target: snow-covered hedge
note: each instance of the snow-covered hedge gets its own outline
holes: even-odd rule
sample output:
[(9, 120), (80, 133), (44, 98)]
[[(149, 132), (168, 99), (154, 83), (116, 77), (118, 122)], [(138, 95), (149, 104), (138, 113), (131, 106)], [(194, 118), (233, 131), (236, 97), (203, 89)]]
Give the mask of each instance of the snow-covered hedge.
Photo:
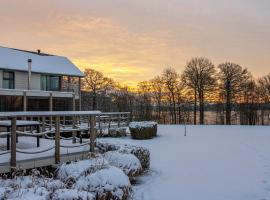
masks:
[(132, 145), (116, 143), (113, 143), (101, 141), (97, 141), (96, 145), (100, 152), (103, 153), (110, 151), (118, 151), (122, 153), (130, 153), (136, 156), (139, 160), (141, 164), (143, 170), (149, 169), (150, 165), (150, 152), (149, 150), (145, 148)]
[(117, 167), (123, 170), (125, 174), (132, 178), (133, 177), (140, 175), (142, 172), (142, 167), (140, 162), (137, 157), (132, 154), (128, 153), (121, 153), (117, 151), (109, 151), (104, 154), (104, 158), (108, 161), (110, 165)]
[(74, 162), (67, 164), (62, 164), (58, 169), (57, 175), (60, 180), (65, 181), (72, 179), (76, 179), (81, 176), (83, 175), (87, 175), (105, 167), (108, 167), (108, 162), (100, 155), (96, 156), (98, 157), (91, 158), (89, 159), (76, 162)]
[(56, 200), (79, 200), (83, 199), (90, 200), (126, 200), (130, 199), (132, 191), (132, 187), (129, 179), (139, 175), (149, 166), (150, 160), (150, 154), (147, 149), (130, 145), (103, 143), (97, 142), (97, 147), (103, 154), (98, 154), (86, 160), (79, 161), (61, 165), (56, 172), (54, 178), (49, 178), (41, 175), (40, 171), (34, 170), (27, 176), (18, 176), (12, 179), (0, 179), (0, 200), (4, 199), (47, 200), (51, 199)]
[(52, 196), (52, 200), (94, 200), (96, 199), (94, 194), (85, 191), (74, 189), (59, 189), (54, 192)]
[(119, 128), (110, 128), (110, 130), (108, 134), (109, 137), (122, 137), (126, 136), (126, 128), (125, 127), (121, 127)]
[(142, 122), (131, 122), (129, 126), (130, 132), (133, 139), (150, 139), (156, 136), (157, 134), (157, 123), (155, 122), (148, 121), (144, 121)]
[(158, 125), (156, 124), (158, 123), (151, 121), (138, 121), (140, 122), (133, 121), (135, 122), (131, 122), (129, 125), (129, 128), (137, 129), (140, 128), (138, 129), (147, 128), (152, 128)]
[(59, 180), (56, 180), (49, 178), (33, 176), (22, 176), (12, 179), (1, 179), (0, 182), (0, 199), (18, 199), (31, 200), (35, 199), (40, 200), (46, 200), (51, 199), (51, 195), (57, 190), (65, 187), (65, 184)]
[(86, 176), (81, 176), (78, 180), (75, 185), (75, 189), (76, 188), (80, 190), (84, 190), (95, 194), (98, 200), (108, 200), (106, 199), (115, 200), (126, 200), (130, 197), (130, 193), (132, 190), (131, 185), (129, 179), (123, 172), (121, 169), (112, 166), (104, 169), (102, 169), (92, 174), (90, 174)]

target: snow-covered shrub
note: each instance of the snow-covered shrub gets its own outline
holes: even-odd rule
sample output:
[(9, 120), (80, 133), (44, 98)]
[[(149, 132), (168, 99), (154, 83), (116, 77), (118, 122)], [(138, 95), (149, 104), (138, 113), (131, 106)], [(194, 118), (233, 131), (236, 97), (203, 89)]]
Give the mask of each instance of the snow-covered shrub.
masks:
[(20, 200), (46, 200), (50, 199), (50, 193), (46, 188), (42, 187), (34, 186), (36, 187), (28, 188), (23, 188), (15, 190), (7, 196), (7, 199)]
[(158, 125), (156, 124), (158, 123), (151, 121), (140, 121), (136, 122), (138, 121), (132, 121), (134, 122), (130, 122), (129, 127), (130, 128), (134, 128), (138, 129), (139, 127), (139, 129), (146, 128), (152, 128)]
[(129, 125), (130, 132), (133, 139), (150, 139), (156, 136), (157, 134), (157, 123), (155, 122), (148, 121), (144, 121), (142, 122), (131, 122)]
[(108, 162), (101, 156), (98, 156), (94, 158), (89, 158), (89, 159), (76, 162), (73, 162), (69, 164), (63, 164), (58, 168), (57, 173), (57, 177), (63, 181), (67, 181), (73, 179), (74, 179), (74, 181), (79, 177), (83, 175), (87, 175), (91, 173), (93, 173), (98, 170), (108, 166)]
[(135, 146), (134, 145), (110, 143), (101, 141), (97, 141), (96, 145), (100, 152), (103, 153), (110, 151), (118, 151), (122, 153), (130, 153), (136, 156), (139, 160), (143, 169), (144, 170), (149, 169), (150, 165), (150, 152), (147, 148)]
[(95, 200), (95, 196), (91, 193), (84, 191), (80, 191), (76, 189), (59, 189), (54, 192), (52, 196), (52, 200)]
[(37, 199), (50, 199), (50, 194), (54, 192), (55, 190), (66, 187), (65, 186), (65, 184), (59, 180), (55, 180), (51, 178), (48, 178), (40, 176), (36, 176), (32, 175), (34, 176), (19, 176), (13, 179), (1, 179), (0, 182), (0, 199), (32, 199), (30, 200)]
[(129, 179), (124, 173), (121, 169), (111, 166), (106, 168), (105, 168), (95, 172), (86, 176), (80, 176), (76, 183), (74, 187), (80, 190), (84, 190), (93, 193), (95, 193), (97, 200), (108, 200), (106, 199), (115, 200), (127, 200), (130, 196), (131, 190), (132, 192), (131, 185)]
[(139, 160), (141, 164), (142, 168), (144, 171), (150, 168), (150, 151), (148, 149), (141, 147), (139, 147), (131, 145), (125, 145), (125, 147), (119, 149), (118, 151), (124, 153), (130, 153), (136, 156)]
[(3, 199), (7, 199), (7, 198), (13, 191), (13, 189), (9, 187), (0, 187), (0, 199), (2, 200)]
[(108, 136), (111, 137), (122, 137), (126, 136), (126, 128), (110, 128), (110, 130)]
[(140, 175), (142, 172), (142, 167), (140, 162), (137, 157), (132, 154), (126, 153), (121, 153), (117, 151), (109, 151), (104, 154), (104, 158), (108, 161), (110, 165), (117, 167), (123, 170), (125, 174), (132, 178), (133, 177)]

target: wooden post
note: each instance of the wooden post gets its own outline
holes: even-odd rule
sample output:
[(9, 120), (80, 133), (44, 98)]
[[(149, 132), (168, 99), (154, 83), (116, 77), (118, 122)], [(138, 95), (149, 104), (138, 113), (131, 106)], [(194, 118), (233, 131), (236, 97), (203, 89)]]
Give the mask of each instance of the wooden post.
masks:
[(42, 116), (42, 132), (45, 132), (45, 116)]
[(110, 136), (111, 123), (111, 115), (109, 115), (109, 120), (108, 129), (108, 133)]
[(131, 117), (130, 119), (130, 114), (127, 114), (127, 115), (126, 119), (127, 117), (126, 122), (128, 124), (126, 124), (128, 127)]
[(95, 129), (96, 121), (96, 116), (92, 115), (89, 117), (90, 123), (89, 121), (90, 125), (90, 152), (94, 152), (95, 145), (96, 133)]
[(100, 134), (102, 134), (101, 125), (101, 115), (99, 115), (98, 120), (99, 135)]
[[(50, 93), (49, 102), (49, 111), (53, 111), (53, 100), (52, 93)], [(50, 131), (52, 127), (52, 116), (51, 115), (49, 119), (50, 127)]]
[(11, 120), (11, 157), (10, 164), (11, 168), (16, 168), (16, 117), (13, 117)]
[(63, 123), (64, 127), (66, 124), (66, 118), (67, 117), (63, 116)]
[(79, 111), (81, 111), (81, 77), (79, 77), (79, 87), (78, 85), (79, 89), (78, 93), (79, 92), (78, 96), (79, 94)]
[[(10, 133), (8, 133), (7, 136), (7, 150), (10, 150)], [(7, 130), (7, 132), (10, 132), (10, 129), (12, 128), (8, 127)]]
[(27, 111), (27, 100), (26, 91), (24, 91), (23, 94), (23, 111)]
[(60, 118), (61, 117), (57, 116), (55, 118), (55, 164), (59, 164), (60, 162), (60, 123), (59, 125)]
[(121, 118), (120, 120), (121, 115), (119, 113), (118, 116), (118, 129), (120, 126)]
[[(72, 128), (75, 129), (76, 128), (75, 123), (76, 125), (76, 117), (74, 116), (72, 116)], [(73, 130), (72, 133), (72, 142), (75, 143), (76, 143), (76, 131)]]
[(75, 93), (73, 93), (73, 97), (72, 102), (73, 100), (72, 104), (72, 108), (74, 112), (76, 109), (76, 104), (75, 97)]

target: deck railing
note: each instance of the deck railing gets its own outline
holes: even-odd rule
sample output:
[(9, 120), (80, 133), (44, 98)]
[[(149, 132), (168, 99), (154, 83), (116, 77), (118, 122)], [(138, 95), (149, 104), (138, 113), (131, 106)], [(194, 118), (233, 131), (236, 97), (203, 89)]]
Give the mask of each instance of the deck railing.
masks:
[[(59, 164), (61, 160), (60, 148), (73, 148), (81, 146), (90, 145), (89, 152), (94, 152), (95, 146), (95, 142), (97, 135), (97, 131), (106, 128), (110, 131), (112, 127), (118, 128), (129, 125), (129, 112), (120, 112), (102, 113), (99, 111), (56, 111), (46, 112), (42, 111), (40, 112), (0, 112), (0, 120), (10, 120), (10, 124), (7, 125), (8, 129), (6, 131), (0, 130), (0, 137), (7, 136), (7, 151), (0, 152), (0, 156), (4, 154), (10, 153), (10, 168), (16, 168), (17, 164), (16, 153), (33, 154), (41, 153), (55, 149), (54, 162), (53, 164)], [(19, 135), (26, 136), (32, 136), (37, 138), (37, 147), (39, 147), (40, 137), (54, 140), (54, 146), (37, 151), (26, 151), (16, 148), (16, 144)], [(30, 128), (32, 123), (26, 124), (27, 121), (39, 122), (38, 126), (34, 132), (30, 129), (23, 128), (23, 130), (17, 130), (19, 125), (23, 126), (23, 124), (17, 124), (20, 120), (24, 120), (25, 125), (29, 125)], [(82, 136), (83, 132), (89, 134), (89, 142), (82, 143)], [(59, 134), (62, 132), (72, 132), (72, 137), (68, 138), (63, 137)], [(60, 139), (67, 140), (72, 140), (72, 145), (65, 145), (60, 143)], [(77, 135), (78, 131), (80, 133), (78, 139)], [(79, 144), (74, 144), (79, 140)], [(10, 144), (10, 151), (9, 147)]]

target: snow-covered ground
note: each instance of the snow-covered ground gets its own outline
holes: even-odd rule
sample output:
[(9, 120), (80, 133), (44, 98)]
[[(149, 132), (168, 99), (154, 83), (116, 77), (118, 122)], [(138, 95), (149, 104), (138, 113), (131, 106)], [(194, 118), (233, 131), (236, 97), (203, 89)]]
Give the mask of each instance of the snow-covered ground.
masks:
[(151, 153), (151, 169), (147, 174), (140, 178), (138, 183), (134, 188), (134, 200), (163, 200), (167, 199), (202, 200), (266, 200), (270, 199), (270, 127), (232, 126), (187, 126), (187, 136), (184, 137), (184, 126), (164, 126), (162, 125), (158, 127), (158, 137), (150, 140), (132, 140), (127, 138), (123, 139), (104, 139), (112, 142), (129, 143), (146, 147), (150, 149)]

